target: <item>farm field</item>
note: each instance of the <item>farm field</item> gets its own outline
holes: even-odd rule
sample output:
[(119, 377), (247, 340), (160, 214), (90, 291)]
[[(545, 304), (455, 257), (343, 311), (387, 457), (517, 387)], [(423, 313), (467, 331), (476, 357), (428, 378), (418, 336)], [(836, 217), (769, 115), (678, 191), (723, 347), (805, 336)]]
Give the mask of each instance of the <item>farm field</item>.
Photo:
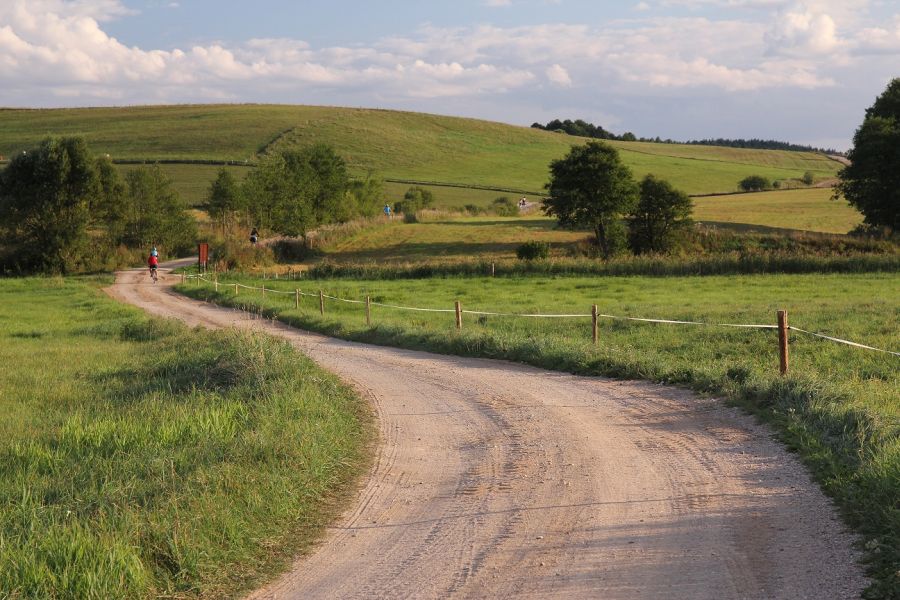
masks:
[[(309, 329), (351, 339), (448, 353), (513, 359), (553, 369), (679, 384), (732, 399), (771, 422), (789, 446), (798, 450), (827, 492), (836, 498), (849, 520), (868, 537), (869, 558), (883, 583), (890, 587), (898, 555), (900, 514), (894, 505), (900, 480), (900, 374), (897, 357), (850, 347), (791, 331), (791, 375), (785, 379), (778, 375), (777, 335), (771, 330), (660, 324), (601, 319), (599, 347), (590, 345), (590, 318), (546, 319), (464, 314), (462, 332), (454, 332), (453, 302), (460, 299), (464, 310), (493, 312), (589, 314), (591, 303), (598, 303), (600, 312), (618, 316), (700, 321), (708, 323), (775, 324), (775, 310), (786, 309), (793, 326), (896, 351), (900, 345), (896, 324), (900, 319), (900, 282), (894, 274), (838, 275), (692, 277), (598, 277), (458, 278), (394, 281), (266, 281), (266, 287), (290, 292), (299, 285), (313, 296), (319, 288), (336, 297), (361, 301), (366, 295), (381, 304), (449, 310), (443, 313), (411, 312), (373, 306), (373, 327), (367, 327), (362, 305), (327, 300), (325, 317), (319, 315), (317, 297), (304, 297), (299, 311), (293, 307), (294, 296), (242, 291), (236, 296), (224, 286), (217, 294), (208, 286), (182, 285), (180, 290), (191, 296), (254, 309)], [(259, 280), (222, 278), (220, 282), (235, 281), (259, 286)]]
[(847, 233), (862, 222), (862, 215), (843, 200), (831, 201), (832, 190), (825, 188), (803, 189), (695, 198), (693, 219), (708, 225), (720, 223), (756, 225), (773, 228), (841, 234)]
[(9, 367), (0, 371), (0, 570), (0, 596), (15, 598), (71, 598), (228, 597), (277, 571), (312, 542), (331, 518), (337, 496), (364, 466), (368, 424), (355, 394), (283, 343), (263, 336), (195, 331), (170, 321), (153, 320), (104, 296), (98, 288), (112, 279), (27, 278), (0, 280), (0, 360)]
[[(94, 152), (110, 154), (115, 159), (189, 159), (254, 160), (260, 152), (325, 142), (334, 146), (358, 176), (372, 171), (385, 178), (479, 185), (540, 192), (547, 179), (549, 161), (562, 157), (572, 145), (584, 143), (585, 139), (487, 121), (393, 111), (305, 106), (239, 105), (202, 105), (194, 106), (0, 111), (0, 154), (8, 156), (34, 146), (46, 135), (83, 135)], [(735, 191), (739, 180), (753, 173), (773, 179), (796, 179), (809, 169), (817, 179), (832, 178), (840, 165), (824, 156), (806, 153), (642, 143), (614, 142), (638, 178), (649, 172), (670, 180), (675, 186), (691, 194)]]
[(515, 258), (516, 248), (525, 241), (534, 240), (545, 241), (556, 245), (555, 254), (563, 253), (562, 245), (569, 245), (589, 236), (586, 232), (557, 229), (555, 219), (543, 217), (451, 217), (419, 223), (404, 223), (398, 218), (389, 223), (372, 226), (322, 249), (328, 259), (340, 262), (369, 261), (450, 261), (476, 256), (484, 258)]

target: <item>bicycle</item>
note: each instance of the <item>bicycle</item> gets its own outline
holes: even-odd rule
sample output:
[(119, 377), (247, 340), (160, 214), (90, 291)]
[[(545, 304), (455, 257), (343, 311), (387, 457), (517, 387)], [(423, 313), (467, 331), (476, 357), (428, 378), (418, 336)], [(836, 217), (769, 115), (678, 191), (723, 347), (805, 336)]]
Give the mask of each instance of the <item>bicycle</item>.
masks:
[(150, 275), (152, 279), (154, 284), (156, 284), (158, 280), (157, 267), (155, 266), (151, 266), (150, 269)]

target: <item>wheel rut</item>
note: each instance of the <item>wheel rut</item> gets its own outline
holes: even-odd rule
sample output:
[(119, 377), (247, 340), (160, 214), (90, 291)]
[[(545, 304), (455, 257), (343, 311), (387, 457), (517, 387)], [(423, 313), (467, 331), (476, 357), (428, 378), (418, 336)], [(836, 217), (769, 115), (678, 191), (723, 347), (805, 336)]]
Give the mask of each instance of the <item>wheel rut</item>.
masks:
[(655, 384), (573, 376), (501, 361), (454, 357), (340, 341), (179, 296), (169, 288), (175, 279), (164, 267), (160, 283), (154, 286), (143, 271), (122, 271), (107, 293), (156, 315), (180, 319), (192, 326), (248, 328), (279, 336), (358, 389), (376, 413), (381, 437), (371, 472), (352, 505), (308, 556), (300, 557), (288, 573), (248, 597), (254, 600), (302, 598), (573, 598), (638, 599), (855, 598), (866, 585), (850, 535), (836, 517), (836, 511), (795, 458), (749, 417), (716, 401)]

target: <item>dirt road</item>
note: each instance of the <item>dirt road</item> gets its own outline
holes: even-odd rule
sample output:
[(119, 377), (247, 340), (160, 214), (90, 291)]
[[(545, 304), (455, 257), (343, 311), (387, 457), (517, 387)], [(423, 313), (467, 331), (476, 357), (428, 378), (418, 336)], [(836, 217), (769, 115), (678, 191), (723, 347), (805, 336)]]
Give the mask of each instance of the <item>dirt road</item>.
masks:
[(291, 571), (250, 598), (521, 598), (684, 599), (855, 598), (866, 584), (848, 536), (830, 504), (794, 458), (772, 440), (766, 430), (735, 410), (684, 391), (651, 384), (574, 376), (498, 361), (461, 358), (351, 343), (311, 334), (175, 295), (166, 285), (174, 276), (152, 286), (144, 272), (123, 272), (109, 294), (153, 313), (208, 327), (246, 326), (284, 337), (323, 366), (353, 383), (377, 411), (382, 438), (373, 471), (354, 504), (310, 556), (298, 560)]

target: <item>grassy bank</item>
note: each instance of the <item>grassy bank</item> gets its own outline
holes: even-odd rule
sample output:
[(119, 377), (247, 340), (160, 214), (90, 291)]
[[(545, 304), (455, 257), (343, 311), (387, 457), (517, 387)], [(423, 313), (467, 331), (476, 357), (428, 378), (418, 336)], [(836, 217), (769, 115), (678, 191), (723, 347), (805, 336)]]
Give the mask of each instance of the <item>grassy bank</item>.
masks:
[(172, 598), (230, 596), (274, 573), (318, 536), (364, 463), (363, 454), (369, 436), (367, 411), (352, 392), (281, 342), (266, 337), (193, 331), (173, 322), (147, 319), (142, 313), (104, 297), (92, 280), (0, 279), (0, 403), (0, 598)]
[[(454, 331), (454, 313), (407, 312), (374, 306), (372, 327), (366, 325), (362, 305), (327, 300), (325, 317), (319, 315), (317, 298), (305, 297), (298, 311), (291, 295), (260, 294), (221, 286), (219, 292), (189, 283), (180, 289), (191, 296), (258, 310), (299, 326), (350, 339), (456, 354), (512, 359), (552, 369), (673, 383), (729, 398), (770, 421), (789, 446), (799, 452), (825, 490), (836, 499), (850, 523), (867, 537), (867, 560), (878, 582), (869, 595), (889, 599), (900, 586), (900, 509), (895, 502), (900, 495), (900, 358), (837, 344), (794, 332), (791, 340), (792, 368), (789, 377), (779, 377), (776, 336), (773, 331), (640, 323), (612, 320), (601, 320), (599, 347), (590, 344), (590, 319), (533, 319), (465, 314), (463, 331)], [(897, 351), (900, 345), (896, 323), (900, 320), (900, 282), (894, 274), (816, 275), (582, 278), (455, 278), (403, 281), (265, 281), (267, 287), (290, 291), (298, 287), (356, 301), (368, 295), (377, 303), (452, 310), (454, 300), (461, 300), (464, 309), (495, 312), (588, 314), (594, 302), (607, 314), (709, 322), (775, 324), (775, 310), (786, 309), (794, 326)]]

